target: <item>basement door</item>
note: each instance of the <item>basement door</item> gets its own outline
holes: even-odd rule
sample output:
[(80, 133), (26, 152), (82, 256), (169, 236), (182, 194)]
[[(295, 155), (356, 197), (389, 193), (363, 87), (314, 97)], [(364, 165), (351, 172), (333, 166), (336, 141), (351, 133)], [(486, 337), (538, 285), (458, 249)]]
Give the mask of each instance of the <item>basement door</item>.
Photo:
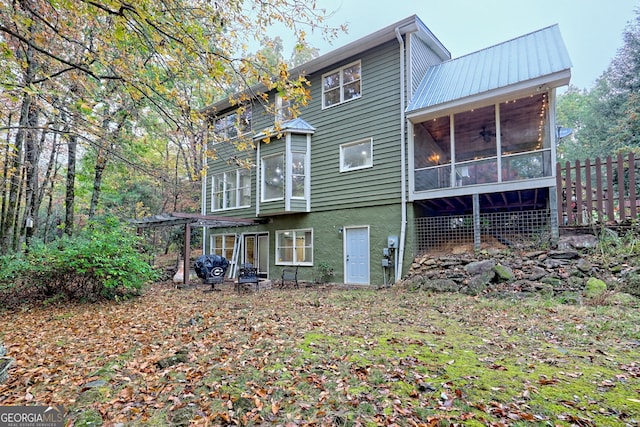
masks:
[(369, 273), (370, 269), (369, 256), (370, 251), (369, 244), (369, 226), (361, 226), (359, 227), (344, 227), (344, 251), (345, 257), (344, 261), (345, 269), (345, 283), (352, 284), (369, 284), (370, 280)]

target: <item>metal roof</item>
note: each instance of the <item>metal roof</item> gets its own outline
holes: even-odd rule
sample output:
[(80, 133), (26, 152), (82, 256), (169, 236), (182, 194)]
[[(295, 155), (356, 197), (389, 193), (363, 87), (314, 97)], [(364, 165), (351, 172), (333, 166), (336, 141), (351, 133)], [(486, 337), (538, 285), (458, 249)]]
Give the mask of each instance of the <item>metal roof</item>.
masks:
[(311, 134), (315, 133), (316, 129), (303, 119), (299, 118), (296, 118), (283, 122), (277, 129), (273, 126), (269, 128), (264, 131), (257, 134), (252, 138), (255, 140), (264, 138), (268, 135), (272, 135), (275, 133), (284, 133), (288, 132), (290, 133)]
[(509, 87), (530, 86), (541, 84), (557, 87), (569, 83), (571, 62), (557, 24), (531, 33), (473, 53), (435, 65), (428, 69), (409, 104), (406, 111), (410, 117), (426, 110), (434, 111), (449, 107), (452, 102), (464, 99), (468, 102), (470, 97), (490, 94), (490, 92)]

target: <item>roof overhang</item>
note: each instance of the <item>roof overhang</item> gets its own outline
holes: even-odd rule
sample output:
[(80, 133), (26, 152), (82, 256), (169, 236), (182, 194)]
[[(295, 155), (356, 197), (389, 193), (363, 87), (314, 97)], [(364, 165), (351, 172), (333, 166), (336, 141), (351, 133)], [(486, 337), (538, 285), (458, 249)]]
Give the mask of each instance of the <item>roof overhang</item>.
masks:
[(571, 73), (570, 68), (559, 72), (533, 79), (502, 87), (492, 90), (456, 99), (450, 101), (407, 113), (406, 117), (413, 123), (417, 123), (440, 116), (444, 114), (450, 114), (464, 111), (482, 106), (495, 102), (495, 103), (510, 100), (564, 86), (569, 84)]
[[(295, 79), (301, 76), (306, 76), (335, 65), (340, 62), (344, 61), (380, 45), (396, 39), (396, 29), (403, 35), (416, 32), (418, 37), (426, 43), (438, 56), (442, 61), (450, 59), (451, 54), (421, 20), (417, 15), (413, 15), (366, 36), (318, 57), (290, 70), (290, 79)], [(221, 100), (203, 109), (202, 113), (218, 113), (232, 108), (235, 104), (234, 100), (241, 97), (253, 99), (259, 93), (263, 93), (268, 88), (263, 84), (258, 84), (243, 91)]]
[(252, 138), (255, 140), (259, 140), (274, 136), (278, 136), (282, 134), (305, 134), (310, 135), (314, 134), (316, 129), (303, 119), (299, 118), (295, 118), (284, 122), (278, 127), (272, 126), (257, 134)]

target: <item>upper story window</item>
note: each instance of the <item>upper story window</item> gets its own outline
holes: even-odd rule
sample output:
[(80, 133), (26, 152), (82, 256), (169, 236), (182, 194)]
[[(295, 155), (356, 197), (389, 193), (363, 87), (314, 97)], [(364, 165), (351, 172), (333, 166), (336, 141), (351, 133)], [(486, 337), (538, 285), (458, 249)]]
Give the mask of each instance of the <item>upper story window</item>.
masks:
[(373, 151), (373, 139), (371, 138), (340, 145), (340, 172), (373, 167), (373, 159), (372, 155)]
[(328, 107), (361, 97), (361, 62), (357, 61), (326, 74), (322, 75), (323, 91), (322, 96), (323, 108)]
[(277, 155), (267, 156), (262, 158), (262, 188), (261, 197), (262, 201), (266, 201), (279, 200), (284, 198), (284, 184), (285, 178), (284, 157), (281, 153)]
[(277, 93), (275, 97), (275, 118), (277, 122), (282, 122), (293, 119), (290, 100), (283, 96)]
[(216, 143), (226, 140), (232, 139), (251, 131), (252, 119), (252, 110), (250, 105), (242, 107), (235, 111), (215, 119), (214, 124), (214, 135), (213, 142)]
[(225, 172), (213, 175), (212, 180), (212, 187), (211, 210), (213, 211), (245, 207), (250, 206), (251, 198), (250, 170), (243, 168), (232, 171)]
[(306, 199), (305, 189), (306, 173), (306, 153), (302, 152), (292, 152), (292, 167), (291, 171), (292, 181), (292, 192), (291, 194), (292, 198)]

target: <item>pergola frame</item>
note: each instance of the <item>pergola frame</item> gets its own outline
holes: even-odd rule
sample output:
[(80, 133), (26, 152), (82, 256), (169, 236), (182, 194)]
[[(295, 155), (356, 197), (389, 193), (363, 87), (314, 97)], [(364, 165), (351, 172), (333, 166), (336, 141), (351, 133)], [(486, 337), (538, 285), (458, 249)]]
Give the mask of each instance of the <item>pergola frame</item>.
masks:
[(184, 225), (185, 229), (184, 238), (183, 267), (184, 271), (183, 278), (183, 286), (189, 286), (190, 258), (190, 235), (192, 225), (210, 228), (220, 228), (244, 226), (254, 225), (264, 223), (265, 219), (235, 218), (203, 215), (199, 214), (174, 212), (170, 214), (166, 213), (129, 221), (137, 227), (138, 235), (145, 228), (167, 227), (171, 226)]

